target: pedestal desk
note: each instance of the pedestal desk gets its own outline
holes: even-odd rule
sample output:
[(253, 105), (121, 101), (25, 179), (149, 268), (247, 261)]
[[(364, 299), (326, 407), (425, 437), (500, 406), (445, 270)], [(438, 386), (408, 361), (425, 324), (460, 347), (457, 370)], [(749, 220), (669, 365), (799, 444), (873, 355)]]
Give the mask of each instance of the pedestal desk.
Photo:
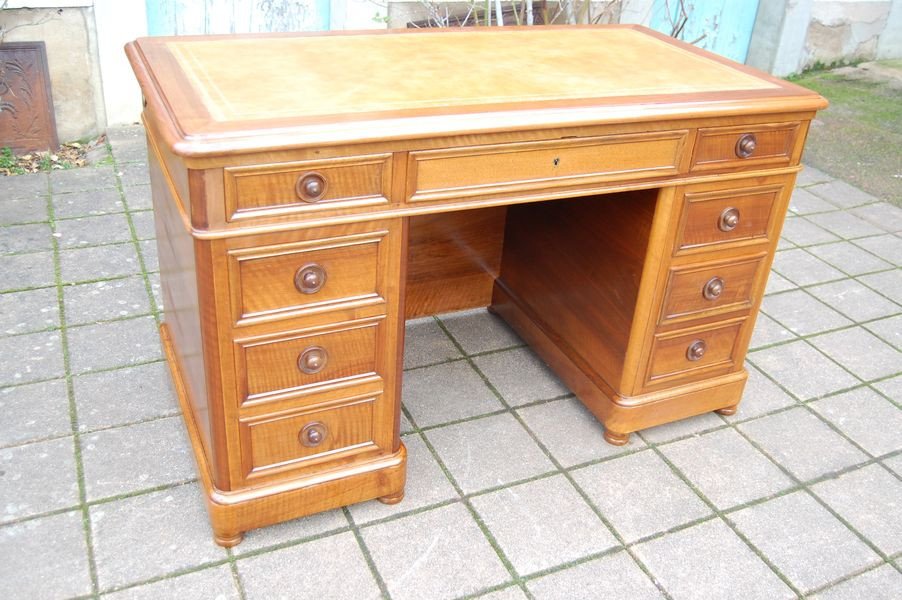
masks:
[(234, 546), (249, 529), (368, 499), (402, 500), (407, 452), (399, 437), (404, 319), (482, 305), (501, 315), (604, 425), (606, 441), (623, 445), (633, 431), (710, 411), (734, 412), (747, 377), (743, 362), (797, 171), (809, 122), (826, 103), (816, 94), (639, 27), (565, 27), (148, 38), (127, 45), (127, 53), (143, 91), (165, 317), (161, 335), (194, 450), (216, 540)]

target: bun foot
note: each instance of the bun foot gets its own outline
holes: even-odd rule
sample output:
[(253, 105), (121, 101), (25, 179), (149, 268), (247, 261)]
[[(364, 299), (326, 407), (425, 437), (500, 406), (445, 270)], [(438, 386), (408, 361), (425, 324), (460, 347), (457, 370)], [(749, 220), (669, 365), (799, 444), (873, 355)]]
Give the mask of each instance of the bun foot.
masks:
[(379, 502), (388, 505), (393, 505), (401, 502), (404, 497), (404, 490), (402, 489), (401, 491), (395, 494), (384, 496), (377, 498)]
[(727, 407), (715, 411), (718, 415), (728, 416), (736, 414), (738, 409), (738, 405), (735, 405)]
[(244, 537), (244, 532), (230, 533), (222, 533), (214, 532), (214, 541), (219, 545), (226, 548), (234, 547), (242, 541)]
[(604, 434), (604, 438), (609, 444), (617, 446), (621, 446), (626, 445), (629, 441), (630, 437), (630, 433), (620, 433), (605, 429)]

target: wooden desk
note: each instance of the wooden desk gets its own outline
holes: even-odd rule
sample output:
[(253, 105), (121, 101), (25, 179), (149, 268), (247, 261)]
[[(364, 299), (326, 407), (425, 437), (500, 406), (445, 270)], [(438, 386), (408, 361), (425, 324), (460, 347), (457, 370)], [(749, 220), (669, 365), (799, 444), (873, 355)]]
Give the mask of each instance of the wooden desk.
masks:
[(632, 431), (710, 411), (735, 412), (747, 376), (743, 363), (811, 119), (827, 103), (816, 94), (644, 29), (621, 27), (497, 28), (352, 34), (145, 38), (126, 47), (143, 92), (165, 313), (161, 334), (194, 448), (217, 543), (234, 546), (249, 529), (372, 498), (397, 503), (404, 494), (406, 451), (398, 436), (404, 318), (487, 305), (517, 331), (605, 425), (607, 442), (623, 445)]

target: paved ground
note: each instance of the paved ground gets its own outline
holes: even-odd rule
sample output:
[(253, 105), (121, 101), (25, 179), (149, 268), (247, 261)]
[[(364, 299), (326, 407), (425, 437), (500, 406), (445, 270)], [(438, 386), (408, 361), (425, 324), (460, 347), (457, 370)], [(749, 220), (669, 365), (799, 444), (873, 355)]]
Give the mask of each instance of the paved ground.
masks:
[(902, 211), (813, 169), (802, 172), (749, 358), (750, 381), (740, 412), (729, 419), (712, 414), (643, 432), (619, 450), (602, 442), (600, 427), (506, 327), (482, 311), (411, 322), (406, 356), (404, 440), (411, 454), (407, 499), (396, 507), (367, 503), (251, 533), (231, 552), (214, 546), (155, 330), (161, 311), (143, 142), (135, 131), (121, 130), (110, 136), (116, 165), (5, 179), (0, 204), (0, 501), (0, 578), (6, 598), (106, 597), (117, 598), (443, 598), (484, 595), (490, 599), (593, 598), (899, 598), (902, 578)]

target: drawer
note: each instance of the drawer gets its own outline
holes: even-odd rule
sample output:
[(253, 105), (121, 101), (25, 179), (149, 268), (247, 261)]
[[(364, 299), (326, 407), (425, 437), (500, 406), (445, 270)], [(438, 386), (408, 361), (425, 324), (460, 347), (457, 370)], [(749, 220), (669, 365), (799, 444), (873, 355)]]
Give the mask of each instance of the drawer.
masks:
[(742, 318), (712, 326), (674, 332), (656, 334), (653, 345), (646, 382), (652, 385), (679, 379), (686, 382), (714, 375), (727, 373), (737, 368), (735, 357), (738, 337), (746, 318)]
[(224, 173), (224, 188), (227, 218), (231, 221), (247, 218), (269, 216), (337, 208), (387, 204), (391, 182), (391, 154), (374, 155), (225, 168)]
[(377, 448), (374, 421), (376, 398), (366, 398), (335, 407), (318, 408), (278, 415), (267, 415), (241, 421), (239, 425), (242, 465), (245, 476), (251, 478), (270, 474), (274, 470), (303, 467), (327, 459), (332, 459)]
[(739, 258), (729, 261), (711, 262), (700, 265), (674, 267), (670, 269), (666, 291), (659, 323), (664, 324), (701, 316), (707, 316), (739, 310), (749, 310), (752, 305), (752, 294), (761, 271), (761, 266), (766, 255), (760, 254), (752, 257)]
[(376, 373), (377, 338), (382, 320), (358, 323), (329, 331), (300, 332), (236, 342), (236, 364), (240, 388), (239, 393), (244, 402), (262, 401), (323, 390), (324, 386), (350, 385)]
[(382, 302), (379, 276), (380, 254), (387, 231), (377, 231), (356, 236), (228, 250), (233, 314), (238, 325), (262, 319), (290, 316), (304, 312), (328, 310), (349, 302)]
[(688, 131), (666, 132), (533, 142), (414, 152), (409, 154), (407, 194), (410, 203), (526, 192), (552, 187), (588, 185), (609, 181), (671, 175), (677, 174), (683, 149), (687, 141)]
[(782, 166), (788, 165), (793, 162), (793, 154), (800, 126), (798, 122), (773, 124), (730, 127), (702, 128), (698, 130), (691, 170), (692, 172)]
[(711, 247), (766, 242), (773, 230), (776, 217), (774, 207), (784, 189), (782, 185), (763, 186), (725, 191), (689, 192), (685, 194), (676, 241), (675, 254), (682, 254)]

